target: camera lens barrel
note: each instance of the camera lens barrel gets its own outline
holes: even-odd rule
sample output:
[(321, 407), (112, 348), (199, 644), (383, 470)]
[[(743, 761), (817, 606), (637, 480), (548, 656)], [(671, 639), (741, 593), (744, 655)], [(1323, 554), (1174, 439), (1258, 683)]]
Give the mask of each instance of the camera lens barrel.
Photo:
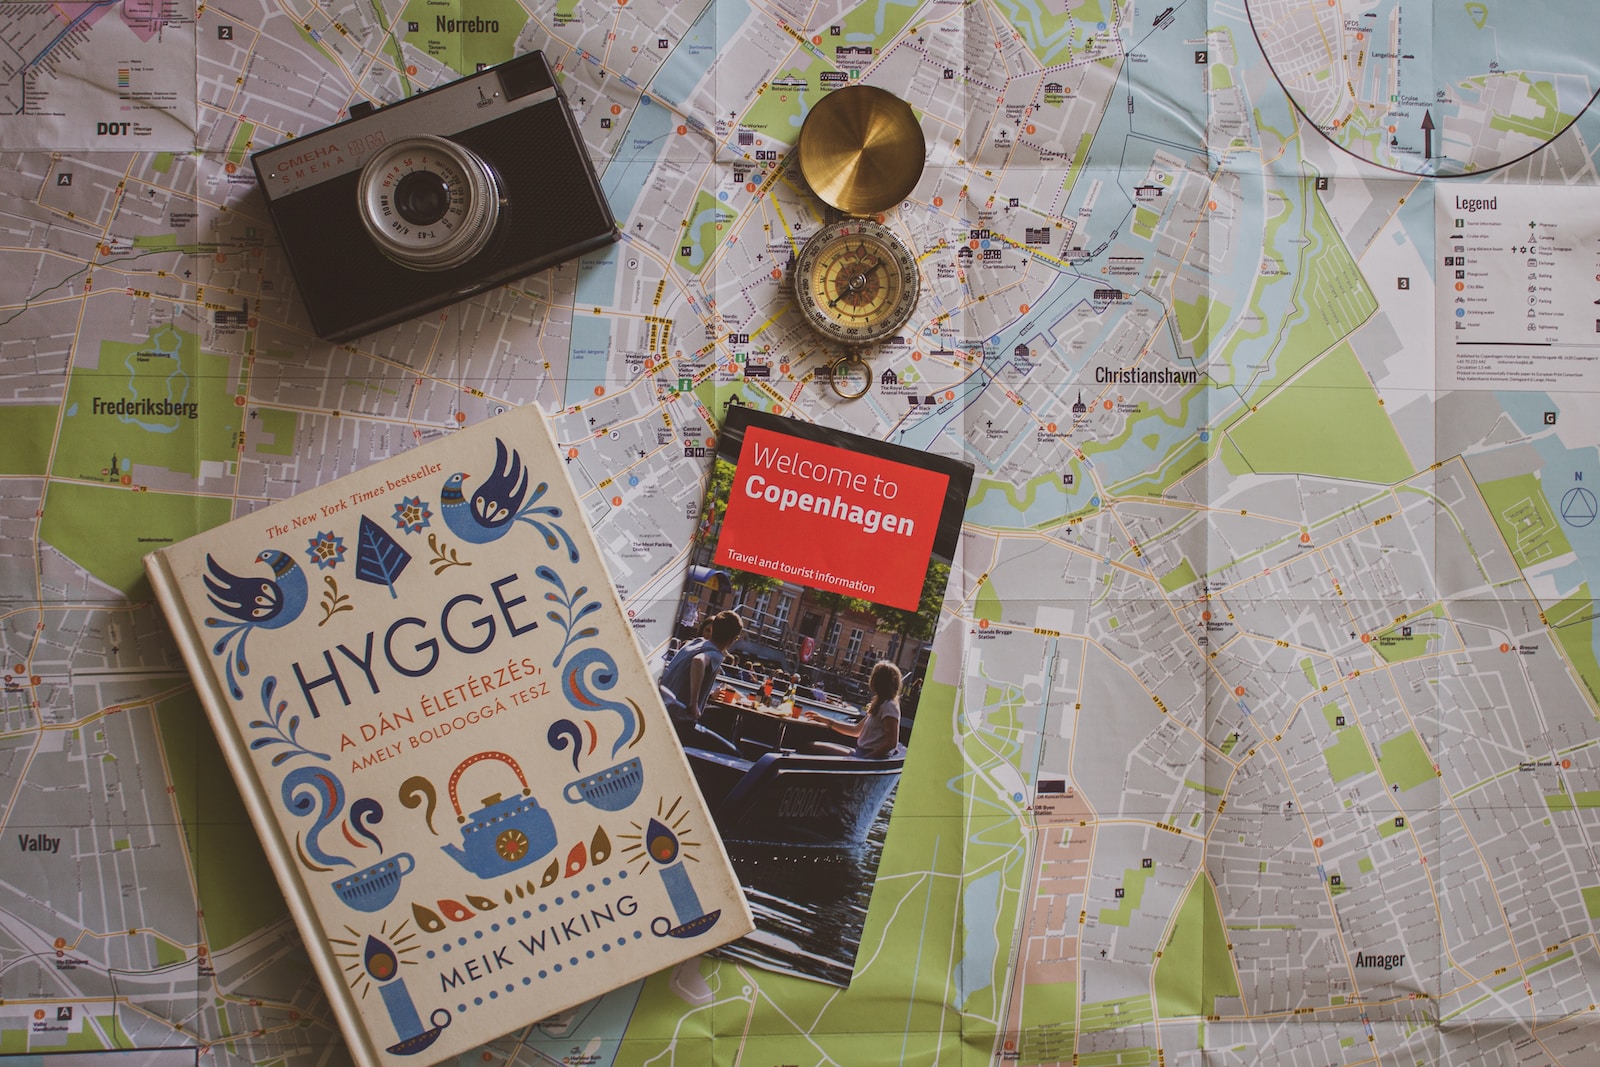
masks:
[(488, 244), (500, 215), (501, 197), (499, 183), (492, 169), (471, 150), (440, 136), (418, 136), (396, 141), (381, 149), (363, 166), (358, 184), (358, 205), (362, 222), (377, 247), (392, 260), (411, 269), (430, 271), (448, 270), (471, 261)]
[(419, 226), (426, 226), (439, 223), (449, 211), (451, 189), (446, 180), (439, 175), (431, 172), (414, 172), (403, 176), (395, 186), (393, 193), (393, 200), (397, 213), (408, 223)]

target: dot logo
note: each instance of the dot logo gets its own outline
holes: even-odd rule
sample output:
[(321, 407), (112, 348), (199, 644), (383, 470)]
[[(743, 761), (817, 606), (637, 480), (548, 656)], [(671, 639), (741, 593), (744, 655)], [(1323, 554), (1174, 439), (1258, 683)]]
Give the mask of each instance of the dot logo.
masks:
[(125, 122), (96, 122), (96, 136), (116, 136), (128, 134), (132, 123), (124, 121)]

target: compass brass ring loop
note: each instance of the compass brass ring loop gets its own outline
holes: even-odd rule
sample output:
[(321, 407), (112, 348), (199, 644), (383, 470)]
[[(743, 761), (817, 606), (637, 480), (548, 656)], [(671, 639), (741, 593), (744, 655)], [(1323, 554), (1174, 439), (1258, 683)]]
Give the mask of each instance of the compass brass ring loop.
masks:
[[(852, 352), (839, 355), (829, 366), (830, 385), (837, 394), (845, 399), (856, 399), (862, 397), (869, 391), (871, 384), (871, 376), (870, 365), (857, 354)], [(862, 384), (858, 390), (850, 391), (841, 387), (841, 379), (851, 364), (859, 364), (862, 372)]]

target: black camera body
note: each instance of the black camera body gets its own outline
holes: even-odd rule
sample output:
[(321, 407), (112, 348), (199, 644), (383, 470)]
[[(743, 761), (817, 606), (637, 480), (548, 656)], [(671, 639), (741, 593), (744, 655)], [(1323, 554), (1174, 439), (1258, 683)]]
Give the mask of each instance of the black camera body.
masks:
[(534, 51), (381, 109), (351, 108), (364, 112), (328, 128), (252, 154), (251, 161), (317, 336), (330, 341), (345, 341), (582, 255), (617, 240), (616, 226), (564, 96), (542, 52)]

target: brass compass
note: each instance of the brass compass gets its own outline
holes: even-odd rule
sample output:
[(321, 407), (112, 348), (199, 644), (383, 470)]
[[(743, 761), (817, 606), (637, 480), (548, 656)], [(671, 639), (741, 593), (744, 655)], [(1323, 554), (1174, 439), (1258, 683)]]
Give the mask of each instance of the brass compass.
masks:
[(806, 324), (827, 340), (848, 346), (870, 345), (892, 337), (909, 319), (916, 305), (918, 280), (916, 264), (910, 250), (882, 224), (866, 219), (845, 219), (829, 225), (808, 240), (797, 259), (794, 278), (798, 305)]
[[(829, 365), (830, 383), (839, 395), (852, 399), (866, 394), (872, 380), (862, 350), (895, 335), (911, 317), (918, 299), (919, 277), (914, 253), (888, 228), (872, 217), (908, 197), (921, 176), (926, 148), (920, 125), (908, 104), (884, 89), (854, 84), (828, 94), (811, 109), (802, 126), (798, 146), (799, 165), (806, 182), (821, 200), (850, 217), (829, 224), (805, 242), (791, 273), (795, 299), (803, 320), (824, 341), (845, 348)], [(842, 388), (840, 382), (857, 364), (864, 380), (859, 390)]]

